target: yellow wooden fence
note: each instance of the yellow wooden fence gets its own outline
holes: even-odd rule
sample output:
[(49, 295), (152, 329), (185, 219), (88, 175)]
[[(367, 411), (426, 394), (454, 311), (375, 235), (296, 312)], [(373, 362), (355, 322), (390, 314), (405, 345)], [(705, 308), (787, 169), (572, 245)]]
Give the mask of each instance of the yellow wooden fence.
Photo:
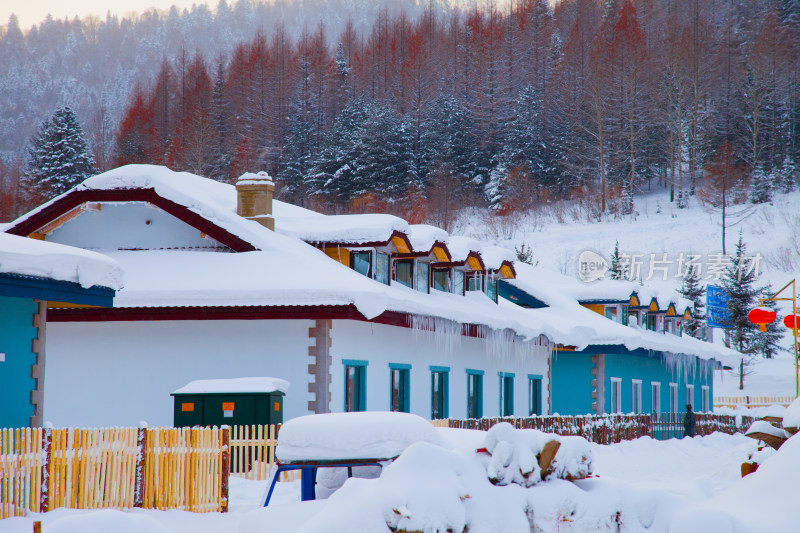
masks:
[[(264, 480), (271, 479), (276, 467), (276, 454), (277, 438), (281, 424), (272, 425), (233, 426), (231, 441), (231, 475), (253, 480)], [(297, 480), (300, 476), (300, 470), (282, 472), (280, 480), (288, 482)]]
[(764, 407), (776, 404), (787, 406), (795, 400), (795, 396), (754, 396), (744, 395), (740, 396), (714, 396), (714, 407), (729, 407), (734, 408), (738, 406), (750, 408), (757, 407)]
[(228, 477), (230, 470), (230, 428), (131, 428), (55, 429), (29, 428), (0, 430), (0, 518), (25, 515), (28, 511), (43, 512), (60, 507), (87, 509), (140, 507), (150, 509), (179, 509), (197, 512), (226, 511), (228, 504)]

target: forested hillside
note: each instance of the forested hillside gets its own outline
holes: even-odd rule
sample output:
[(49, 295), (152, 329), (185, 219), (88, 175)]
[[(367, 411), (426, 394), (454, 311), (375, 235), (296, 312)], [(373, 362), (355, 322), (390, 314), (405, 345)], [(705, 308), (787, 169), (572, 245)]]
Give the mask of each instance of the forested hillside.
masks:
[[(563, 198), (589, 198), (597, 213), (633, 214), (638, 191), (660, 183), (672, 189), (671, 199), (681, 208), (694, 193), (708, 205), (768, 201), (775, 190), (794, 189), (800, 146), (800, 6), (791, 0), (565, 0), (552, 6), (545, 0), (513, 0), (442, 8), (441, 4), (409, 3), (409, 9), (373, 10), (374, 18), (350, 19), (353, 10), (333, 9), (337, 17), (309, 25), (263, 24), (249, 32), (224, 33), (222, 22), (250, 4), (220, 5), (215, 13), (157, 16), (145, 51), (152, 76), (104, 76), (102, 84), (125, 108), (120, 117), (98, 104), (88, 105), (94, 119), (75, 103), (94, 148), (98, 168), (133, 162), (158, 163), (228, 181), (245, 171), (264, 168), (277, 177), (281, 198), (331, 211), (387, 210), (449, 226), (453, 211), (464, 206), (489, 206), (504, 214)], [(130, 40), (119, 49), (137, 60), (140, 42)], [(4, 55), (13, 40), (11, 28), (2, 39)], [(124, 36), (129, 29), (123, 24), (110, 34)], [(81, 100), (81, 90), (61, 92)], [(94, 63), (87, 57), (85, 70), (93, 73)], [(19, 145), (8, 152), (19, 155)]]

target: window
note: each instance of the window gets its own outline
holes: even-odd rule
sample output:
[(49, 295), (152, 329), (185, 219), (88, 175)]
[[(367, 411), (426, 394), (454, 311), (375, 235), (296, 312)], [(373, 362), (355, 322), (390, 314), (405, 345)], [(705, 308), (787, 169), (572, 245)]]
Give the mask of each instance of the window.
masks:
[(482, 388), (484, 371), (467, 369), (467, 417), (471, 419), (481, 418), (483, 416), (482, 409), (483, 392)]
[(610, 387), (610, 413), (621, 413), (621, 379), (612, 377), (610, 380), (611, 389)]
[(453, 270), (453, 294), (464, 295), (465, 291), (465, 274), (463, 271)]
[(686, 404), (691, 406), (691, 410), (694, 411), (695, 402), (694, 399), (694, 385), (690, 384), (686, 384)]
[(372, 277), (372, 253), (369, 251), (352, 251), (350, 254), (350, 263), (352, 269), (367, 277)]
[(389, 254), (379, 252), (376, 254), (375, 275), (375, 279), (380, 282), (388, 285), (390, 281), (390, 265), (391, 263)]
[(542, 415), (542, 376), (536, 375), (529, 375), (529, 381), (528, 386), (529, 408), (528, 410), (529, 416)]
[(418, 291), (427, 293), (429, 290), (429, 278), (430, 264), (422, 262), (416, 262), (416, 280), (415, 287)]
[(467, 280), (467, 284), (466, 291), (482, 291), (482, 278), (480, 272), (472, 272), (467, 274), (466, 273)]
[(640, 325), (639, 319), (639, 315), (638, 311), (633, 311), (632, 313), (629, 309), (628, 314), (628, 325), (633, 325), (637, 326)]
[(449, 371), (449, 367), (441, 367), (431, 366), (431, 419), (443, 419), (449, 416), (448, 410), (449, 382), (448, 384)]
[(347, 360), (342, 360), (345, 367), (345, 386), (344, 397), (345, 403), (344, 410), (347, 412), (362, 411), (366, 411), (366, 373), (367, 361)]
[(647, 326), (646, 326), (648, 330), (655, 331), (657, 330), (657, 317), (655, 314), (649, 313), (646, 316), (646, 322)]
[(638, 379), (632, 379), (632, 412), (637, 414), (642, 412), (642, 391), (641, 389), (642, 381)]
[(678, 383), (669, 383), (669, 408), (670, 412), (674, 413), (678, 412)]
[(500, 416), (514, 416), (514, 373), (499, 373), (500, 381)]
[(659, 382), (651, 382), (651, 412), (658, 413), (661, 411), (660, 397), (661, 383)]
[(395, 260), (395, 280), (400, 283), (408, 287), (412, 287), (413, 273), (413, 260)]
[(498, 281), (493, 275), (487, 278), (487, 294), (491, 300), (497, 302), (498, 290)]
[(410, 412), (410, 373), (411, 365), (399, 364), (393, 364), (389, 363), (390, 371), (391, 391), (390, 404), (390, 410), (398, 412)]
[[(449, 292), (450, 288), (450, 269), (433, 269), (433, 275), (432, 284), (434, 289), (440, 291)], [(462, 284), (463, 287), (463, 281)]]
[(702, 412), (710, 412), (710, 408), (709, 387), (707, 386), (701, 386), (701, 400)]
[(607, 306), (603, 309), (605, 309), (605, 317), (611, 320), (617, 321), (616, 320), (616, 307), (611, 306)]

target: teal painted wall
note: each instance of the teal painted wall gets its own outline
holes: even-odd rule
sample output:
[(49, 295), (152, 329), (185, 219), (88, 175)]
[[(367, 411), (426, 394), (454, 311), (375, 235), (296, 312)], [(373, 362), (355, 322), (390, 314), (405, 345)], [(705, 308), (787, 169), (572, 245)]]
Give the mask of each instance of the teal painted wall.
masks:
[(713, 375), (711, 369), (704, 373), (697, 364), (693, 376), (690, 371), (688, 377), (683, 369), (673, 368), (662, 358), (635, 355), (609, 354), (605, 358), (605, 404), (607, 413), (611, 410), (611, 377), (621, 378), (621, 404), (622, 412), (627, 413), (632, 411), (633, 403), (633, 392), (632, 379), (640, 379), (642, 383), (642, 412), (648, 413), (653, 411), (651, 391), (651, 382), (660, 382), (661, 413), (669, 411), (669, 383), (678, 383), (678, 412), (685, 412), (687, 384), (694, 384), (694, 411), (700, 411), (702, 406), (702, 386), (709, 386), (709, 405), (713, 399)]
[[(604, 392), (606, 413), (611, 411), (611, 377), (621, 378), (621, 404), (622, 412), (631, 412), (633, 407), (633, 379), (641, 379), (642, 412), (647, 413), (652, 412), (651, 382), (661, 382), (660, 394), (661, 412), (669, 411), (669, 383), (678, 383), (678, 412), (684, 412), (686, 403), (686, 384), (694, 384), (694, 401), (695, 411), (700, 411), (702, 406), (702, 386), (709, 386), (709, 404), (713, 409), (713, 372), (708, 368), (704, 371), (702, 366), (696, 365), (694, 376), (690, 372), (688, 379), (684, 370), (679, 373), (677, 368), (672, 369), (664, 358), (625, 354), (605, 354)], [(583, 353), (557, 352), (552, 361), (552, 412), (567, 415), (592, 414), (591, 383), (592, 355)]]
[(5, 354), (5, 361), (0, 363), (0, 428), (17, 427), (27, 427), (33, 414), (33, 407), (30, 402), (30, 393), (34, 390), (35, 380), (30, 377), (31, 365), (35, 363), (35, 357), (32, 351), (32, 342), (37, 332), (33, 325), (37, 304), (31, 299), (0, 297), (0, 353)]
[(552, 412), (564, 415), (587, 414), (592, 413), (591, 382), (592, 378), (591, 373), (592, 366), (591, 355), (564, 351), (559, 351), (554, 354), (551, 367), (552, 405)]

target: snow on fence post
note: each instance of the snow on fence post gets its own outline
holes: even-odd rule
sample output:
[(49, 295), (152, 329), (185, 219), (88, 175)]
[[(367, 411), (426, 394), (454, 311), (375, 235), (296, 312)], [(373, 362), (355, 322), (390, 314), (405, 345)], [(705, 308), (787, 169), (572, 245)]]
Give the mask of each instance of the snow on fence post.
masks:
[(228, 511), (229, 485), (229, 481), (231, 462), (231, 449), (230, 445), (231, 437), (231, 427), (227, 425), (221, 426), (222, 434), (221, 461), (221, 481), (220, 485), (221, 489), (221, 495), (220, 512), (224, 513)]
[(42, 433), (42, 452), (43, 458), (41, 474), (41, 484), (40, 507), (40, 512), (45, 512), (49, 511), (50, 501), (50, 493), (49, 489), (50, 483), (50, 468), (52, 457), (51, 449), (52, 443), (52, 428), (46, 426)]
[(145, 476), (147, 455), (146, 451), (147, 437), (147, 427), (139, 427), (137, 430), (137, 446), (134, 483), (134, 508), (142, 508), (144, 503), (145, 481)]

